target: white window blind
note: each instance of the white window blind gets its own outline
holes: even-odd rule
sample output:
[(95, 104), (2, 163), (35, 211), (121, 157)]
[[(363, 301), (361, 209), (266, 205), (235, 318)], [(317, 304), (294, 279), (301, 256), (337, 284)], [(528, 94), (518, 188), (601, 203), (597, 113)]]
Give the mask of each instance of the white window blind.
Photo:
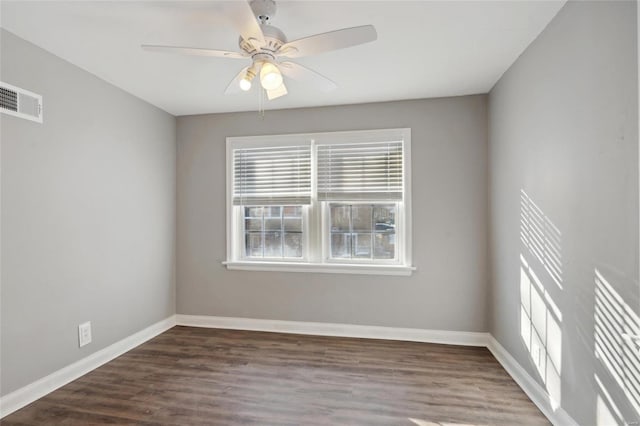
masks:
[(403, 199), (403, 141), (389, 141), (383, 142), (336, 144), (317, 145), (317, 187), (318, 199), (322, 201), (370, 200), (400, 201)]
[(308, 205), (311, 201), (311, 149), (309, 145), (303, 146), (274, 146), (255, 148), (239, 148), (233, 150), (233, 180), (233, 205)]

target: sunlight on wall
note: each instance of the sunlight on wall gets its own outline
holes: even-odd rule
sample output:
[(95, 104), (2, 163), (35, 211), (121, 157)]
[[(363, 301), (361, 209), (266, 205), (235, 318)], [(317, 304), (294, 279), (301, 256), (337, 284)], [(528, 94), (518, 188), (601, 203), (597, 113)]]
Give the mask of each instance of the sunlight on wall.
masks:
[(521, 190), (521, 209), (520, 232), (521, 241), (529, 251), (542, 265), (552, 279), (561, 290), (562, 288), (562, 269), (561, 246), (561, 234), (558, 229), (536, 204), (530, 198), (524, 190)]
[[(549, 290), (562, 291), (561, 232), (522, 188), (520, 195), (520, 237), (526, 251), (520, 254), (520, 319), (521, 337), (548, 393), (551, 407), (555, 410), (560, 406), (561, 400), (562, 330), (561, 332), (562, 315)], [(536, 270), (544, 274), (544, 278), (537, 274)]]
[(621, 426), (626, 424), (619, 409), (613, 401), (613, 399), (597, 375), (594, 376), (598, 389), (596, 408), (596, 426)]
[(550, 396), (550, 403), (553, 409), (559, 408), (561, 400), (561, 383), (562, 335), (561, 330), (562, 314), (540, 281), (521, 254), (521, 275), (520, 284), (521, 304), (520, 308), (521, 312), (521, 337), (540, 376)]
[(640, 335), (640, 320), (637, 314), (625, 303), (623, 299), (603, 276), (600, 270), (595, 269), (595, 357), (600, 360), (608, 372), (617, 384), (637, 413), (640, 413), (640, 356), (637, 345), (633, 342), (624, 338), (623, 335)]

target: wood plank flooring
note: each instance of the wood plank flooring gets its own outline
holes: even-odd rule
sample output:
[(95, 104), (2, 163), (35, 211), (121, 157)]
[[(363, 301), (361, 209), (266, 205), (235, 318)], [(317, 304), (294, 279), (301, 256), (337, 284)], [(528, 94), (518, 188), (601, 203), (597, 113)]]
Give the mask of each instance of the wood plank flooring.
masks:
[(179, 327), (170, 330), (41, 399), (3, 419), (2, 425), (57, 425), (125, 424), (148, 425), (405, 425), (409, 426), (458, 425), (549, 425), (546, 419), (485, 348), (480, 348), (378, 340), (307, 336), (287, 334)]

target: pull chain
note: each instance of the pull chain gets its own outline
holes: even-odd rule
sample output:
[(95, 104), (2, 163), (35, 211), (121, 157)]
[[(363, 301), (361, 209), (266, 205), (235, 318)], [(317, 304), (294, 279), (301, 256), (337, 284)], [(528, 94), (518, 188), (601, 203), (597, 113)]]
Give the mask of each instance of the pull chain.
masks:
[(261, 119), (264, 120), (265, 111), (264, 108), (264, 91), (261, 87), (258, 91), (259, 93), (259, 106), (258, 113)]

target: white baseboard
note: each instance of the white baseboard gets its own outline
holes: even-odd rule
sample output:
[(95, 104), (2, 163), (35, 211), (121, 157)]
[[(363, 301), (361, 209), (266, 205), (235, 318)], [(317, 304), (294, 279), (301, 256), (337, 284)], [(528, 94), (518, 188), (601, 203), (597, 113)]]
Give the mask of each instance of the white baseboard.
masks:
[(409, 341), (470, 346), (487, 346), (488, 333), (433, 330), (343, 324), (289, 321), (259, 319), (207, 316), (185, 315), (179, 314), (175, 316), (177, 325), (212, 328), (275, 332), (311, 335)]
[(489, 350), (508, 373), (549, 420), (554, 426), (579, 426), (577, 422), (565, 411), (561, 408), (554, 409), (550, 402), (550, 397), (546, 390), (536, 381), (527, 372), (516, 360), (493, 336), (489, 335), (487, 347)]
[(173, 315), (90, 355), (49, 375), (0, 398), (0, 418), (4, 417), (74, 380), (80, 377), (169, 329), (176, 325), (176, 319)]

